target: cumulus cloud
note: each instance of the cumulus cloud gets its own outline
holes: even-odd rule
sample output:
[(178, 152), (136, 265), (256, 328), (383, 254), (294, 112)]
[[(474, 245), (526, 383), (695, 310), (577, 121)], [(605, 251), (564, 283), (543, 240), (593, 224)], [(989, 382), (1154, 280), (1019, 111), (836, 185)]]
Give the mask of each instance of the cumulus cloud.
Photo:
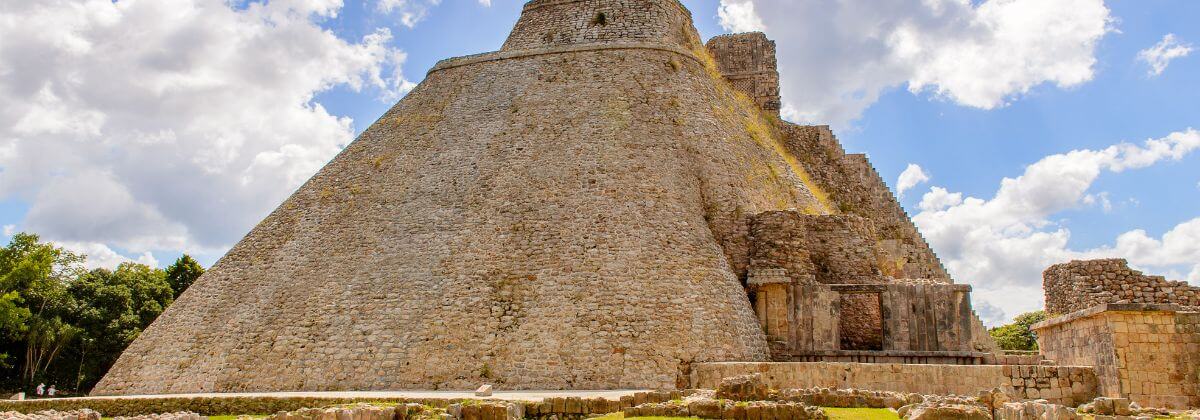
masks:
[(143, 264), (152, 267), (159, 267), (159, 261), (148, 251), (142, 253), (135, 258), (131, 258), (124, 256), (107, 246), (101, 243), (91, 242), (58, 242), (55, 244), (77, 254), (86, 255), (86, 259), (83, 265), (87, 270), (99, 268), (114, 269), (122, 263), (131, 262)]
[(923, 195), (922, 199), (919, 204), (919, 208), (923, 211), (937, 211), (961, 204), (963, 200), (963, 194), (959, 192), (951, 193), (943, 187), (933, 186), (930, 191)]
[(1148, 75), (1153, 76), (1161, 75), (1166, 69), (1172, 60), (1187, 56), (1193, 49), (1191, 45), (1180, 41), (1174, 35), (1169, 33), (1164, 36), (1160, 42), (1149, 48), (1139, 51), (1137, 58), (1149, 66)]
[(1119, 235), (1113, 245), (1085, 250), (1073, 250), (1068, 247), (1071, 231), (1052, 220), (1055, 213), (1085, 205), (1088, 201), (1090, 187), (1103, 172), (1116, 172), (1145, 167), (1166, 161), (1177, 161), (1200, 148), (1200, 132), (1190, 129), (1138, 144), (1121, 143), (1099, 150), (1082, 149), (1048, 156), (1027, 167), (1021, 176), (1003, 179), (996, 194), (990, 199), (966, 197), (935, 186), (921, 199), (921, 211), (912, 218), (957, 280), (976, 285), (976, 297), (1003, 310), (1004, 318), (987, 319), (993, 323), (1041, 306), (1040, 272), (1050, 265), (1076, 258), (1125, 257), (1135, 266), (1164, 272), (1181, 267), (1190, 268), (1194, 274), (1200, 267), (1200, 218), (1185, 221), (1156, 239), (1140, 229)]
[[(402, 25), (412, 28), (418, 23), (427, 17), (430, 9), (440, 4), (442, 0), (380, 0), (377, 4), (377, 9), (385, 13), (392, 13), (398, 16)], [(480, 3), (486, 6), (490, 6), (490, 0), (479, 0)]]
[[(805, 0), (722, 0), (718, 13), (722, 26), (734, 32), (762, 30), (777, 41), (784, 103), (784, 116), (793, 121), (840, 124), (853, 121), (888, 88), (903, 86), (914, 93), (929, 92), (936, 97), (969, 107), (988, 109), (999, 107), (1045, 83), (1068, 89), (1093, 79), (1096, 44), (1110, 29), (1111, 15), (1101, 0), (987, 0), (979, 3), (968, 0), (907, 0), (887, 2), (860, 0), (829, 2)], [(803, 16), (804, 24), (796, 24), (796, 16)]]
[(723, 1), (718, 7), (718, 17), (723, 27), (739, 32), (765, 31), (766, 27), (755, 11), (755, 3), (751, 1), (741, 2), (727, 2)]
[(904, 194), (904, 192), (922, 183), (929, 181), (930, 177), (919, 165), (910, 163), (906, 168), (899, 176), (897, 182), (897, 195), (902, 198)]
[(21, 227), (57, 242), (77, 245), (109, 257), (114, 248), (144, 256), (147, 251), (221, 252), (354, 138), (351, 119), (329, 114), (313, 97), (338, 85), (392, 99), (413, 86), (402, 75), (403, 53), (388, 46), (392, 34), (382, 28), (358, 40), (341, 39), (316, 23), (340, 12), (341, 0), (278, 0), (267, 3), (253, 2), (234, 8), (223, 0), (158, 0), (152, 1), (50, 0), (0, 3), (0, 129), (0, 198), (21, 200), (31, 205)]

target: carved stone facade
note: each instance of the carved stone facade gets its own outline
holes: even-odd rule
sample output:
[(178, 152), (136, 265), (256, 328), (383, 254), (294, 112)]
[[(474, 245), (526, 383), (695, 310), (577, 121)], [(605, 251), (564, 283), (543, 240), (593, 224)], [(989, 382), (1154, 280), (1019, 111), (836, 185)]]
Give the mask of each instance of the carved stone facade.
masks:
[(778, 117), (781, 107), (780, 84), (776, 58), (776, 46), (774, 41), (770, 40), (761, 32), (714, 36), (707, 43), (707, 48), (714, 57), (720, 72), (735, 88), (753, 98), (760, 108)]

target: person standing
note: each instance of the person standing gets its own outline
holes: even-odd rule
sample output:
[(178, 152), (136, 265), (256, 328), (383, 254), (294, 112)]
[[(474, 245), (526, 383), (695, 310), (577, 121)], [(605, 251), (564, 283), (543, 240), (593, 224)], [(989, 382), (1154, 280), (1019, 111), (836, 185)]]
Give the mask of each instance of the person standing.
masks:
[(56, 385), (52, 384), (47, 391), (48, 396), (50, 397), (54, 397), (57, 391), (56, 389)]
[(44, 383), (39, 383), (39, 384), (36, 388), (36, 394), (38, 397), (42, 397), (44, 395), (45, 391), (45, 387)]

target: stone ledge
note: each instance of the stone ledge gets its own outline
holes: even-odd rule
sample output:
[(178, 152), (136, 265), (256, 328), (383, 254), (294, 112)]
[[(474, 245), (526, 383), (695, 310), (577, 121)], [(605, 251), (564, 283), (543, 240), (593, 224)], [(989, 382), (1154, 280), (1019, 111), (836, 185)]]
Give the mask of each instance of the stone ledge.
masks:
[(1093, 317), (1105, 312), (1186, 312), (1183, 307), (1175, 304), (1143, 303), (1108, 303), (1097, 305), (1092, 307), (1067, 314), (1054, 317), (1032, 325), (1031, 329), (1036, 330), (1043, 329), (1082, 319)]
[(579, 44), (537, 48), (507, 51), (498, 51), (445, 59), (440, 61), (426, 73), (430, 75), (438, 71), (480, 63), (543, 55), (608, 50), (646, 49), (673, 53), (683, 56), (703, 65), (702, 61), (691, 52), (685, 49), (665, 44), (642, 42), (621, 42), (617, 43), (603, 43)]

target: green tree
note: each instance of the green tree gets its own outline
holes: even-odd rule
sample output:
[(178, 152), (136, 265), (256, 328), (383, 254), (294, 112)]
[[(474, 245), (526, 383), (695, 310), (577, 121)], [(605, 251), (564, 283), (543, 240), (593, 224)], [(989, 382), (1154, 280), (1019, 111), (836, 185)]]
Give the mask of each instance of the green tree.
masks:
[(1001, 348), (1005, 350), (1020, 350), (1033, 351), (1038, 350), (1038, 345), (1036, 341), (1036, 336), (1032, 331), (1031, 326), (1046, 319), (1045, 312), (1040, 310), (1019, 315), (1014, 319), (1013, 323), (989, 329), (990, 334)]
[(165, 271), (134, 263), (122, 263), (116, 270), (96, 269), (82, 275), (69, 286), (69, 291), (77, 306), (73, 312), (73, 320), (81, 329), (78, 351), (79, 361), (74, 377), (77, 389), (90, 388), (112, 365), (123, 350), (173, 302), (174, 294)]
[(37, 235), (19, 233), (14, 235), (8, 246), (0, 248), (0, 296), (4, 297), (0, 303), (0, 325), (7, 334), (0, 334), (0, 353), (9, 354), (12, 349), (24, 355), (20, 369), (20, 380), (27, 384), (46, 372), (53, 364), (65, 346), (80, 332), (65, 319), (74, 304), (66, 289), (67, 284), (82, 270), (81, 265), (83, 257), (47, 243), (43, 243)]
[[(0, 296), (0, 341), (7, 341), (20, 339), (27, 330), (30, 311), (21, 305), (20, 295), (15, 291), (11, 291)], [(6, 369), (11, 368), (9, 356), (6, 352), (0, 351), (0, 369)]]
[(177, 298), (198, 278), (206, 271), (200, 264), (187, 254), (185, 254), (180, 257), (170, 266), (166, 270), (166, 278), (173, 291), (173, 297)]

